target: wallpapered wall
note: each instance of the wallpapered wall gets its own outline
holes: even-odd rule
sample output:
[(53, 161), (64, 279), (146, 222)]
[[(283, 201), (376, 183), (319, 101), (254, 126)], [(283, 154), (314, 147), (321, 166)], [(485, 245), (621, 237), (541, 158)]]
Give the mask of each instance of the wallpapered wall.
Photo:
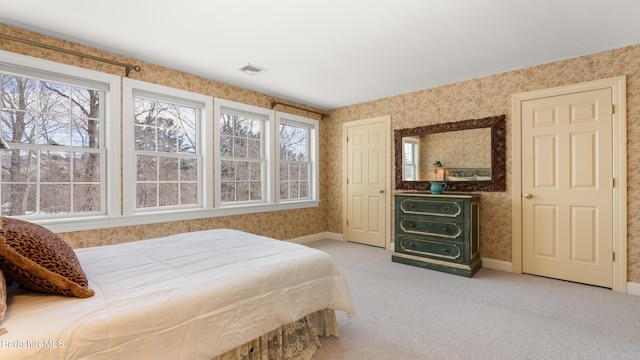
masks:
[[(506, 114), (507, 130), (507, 192), (483, 192), (481, 200), (481, 257), (512, 261), (511, 216), (511, 94), (618, 76), (626, 75), (627, 81), (628, 223), (628, 281), (640, 282), (640, 169), (638, 165), (640, 158), (640, 77), (640, 45), (624, 48), (481, 78), (341, 108), (332, 112), (331, 117), (322, 123), (321, 142), (325, 158), (324, 173), (340, 173), (342, 164), (341, 132), (343, 122), (369, 118), (390, 114), (393, 129), (412, 127)], [(324, 177), (323, 190), (330, 205), (327, 209), (328, 231), (342, 233), (342, 185), (339, 177)]]
[[(280, 239), (294, 238), (326, 231), (326, 217), (322, 216), (322, 207), (312, 208), (195, 220), (76, 232), (59, 234), (74, 247), (82, 247), (117, 243), (149, 238), (183, 232), (217, 228), (232, 228)], [(131, 72), (130, 77), (135, 79), (177, 88), (265, 108), (271, 108), (269, 101), (272, 97), (266, 95), (198, 77), (185, 73), (99, 51), (86, 47), (0, 24), (0, 32), (9, 35), (42, 43), (70, 49), (83, 53), (141, 66), (141, 72)], [(125, 72), (123, 68), (90, 60), (84, 60), (75, 56), (31, 46), (17, 42), (0, 39), (0, 49), (13, 52), (122, 76)], [(309, 117), (308, 113), (286, 108), (276, 108), (286, 112)]]
[[(74, 246), (78, 247), (123, 242), (181, 232), (223, 227), (243, 230), (280, 239), (293, 238), (328, 231), (342, 234), (342, 176), (335, 176), (342, 173), (342, 126), (344, 122), (391, 114), (393, 129), (507, 114), (507, 192), (482, 193), (481, 230), (481, 256), (511, 262), (511, 94), (623, 75), (627, 77), (628, 225), (628, 281), (640, 282), (640, 168), (636, 166), (640, 160), (640, 118), (640, 45), (624, 48), (467, 81), (332, 110), (330, 118), (322, 121), (320, 128), (320, 180), (321, 206), (317, 208), (214, 218), (60, 234)], [(143, 67), (141, 73), (132, 72), (132, 78), (201, 93), (266, 108), (270, 107), (269, 96), (147, 63), (134, 61)], [(122, 68), (0, 39), (0, 49), (123, 76)], [(0, 32), (15, 36), (125, 62), (129, 59), (0, 24)], [(286, 111), (305, 116), (310, 114), (288, 109)]]

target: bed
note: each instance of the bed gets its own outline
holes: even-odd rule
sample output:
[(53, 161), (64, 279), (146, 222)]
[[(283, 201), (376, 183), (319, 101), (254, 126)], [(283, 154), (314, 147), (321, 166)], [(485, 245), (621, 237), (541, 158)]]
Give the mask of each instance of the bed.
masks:
[(443, 181), (486, 181), (491, 180), (491, 168), (446, 168), (444, 171), (444, 176)]
[(93, 292), (89, 297), (64, 296), (27, 290), (15, 283), (7, 288), (6, 314), (0, 324), (5, 333), (0, 336), (0, 359), (31, 359), (36, 358), (59, 359), (247, 359), (284, 358), (309, 359), (319, 345), (318, 336), (338, 336), (335, 310), (342, 310), (351, 316), (355, 311), (347, 283), (341, 271), (331, 257), (324, 252), (301, 245), (229, 229), (218, 229), (173, 235), (161, 238), (73, 250), (88, 281), (85, 291)]

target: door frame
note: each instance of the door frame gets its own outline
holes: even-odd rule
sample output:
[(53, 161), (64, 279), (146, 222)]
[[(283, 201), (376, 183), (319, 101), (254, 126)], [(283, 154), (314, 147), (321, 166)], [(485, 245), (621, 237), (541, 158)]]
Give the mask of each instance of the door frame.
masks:
[(626, 76), (620, 76), (611, 78), (515, 94), (512, 95), (512, 201), (512, 273), (522, 273), (522, 161), (522, 125), (521, 102), (546, 97), (551, 97), (584, 91), (608, 88), (612, 89), (614, 111), (613, 116), (613, 177), (612, 181), (613, 191), (613, 232), (612, 236), (614, 252), (612, 290), (616, 292), (627, 293), (627, 184), (626, 175), (627, 171), (626, 134)]
[(385, 145), (384, 155), (385, 161), (384, 172), (384, 178), (386, 179), (385, 188), (385, 201), (387, 205), (385, 208), (385, 217), (386, 221), (385, 228), (385, 248), (390, 250), (391, 246), (391, 185), (392, 181), (391, 174), (391, 119), (390, 115), (386, 115), (365, 119), (343, 122), (343, 137), (342, 141), (343, 147), (343, 177), (342, 181), (343, 185), (342, 191), (343, 197), (342, 205), (343, 203), (343, 239), (348, 242), (348, 228), (347, 224), (348, 212), (348, 188), (346, 178), (348, 171), (348, 149), (347, 136), (349, 127), (353, 127), (373, 124), (378, 123), (384, 123), (385, 127), (384, 141)]

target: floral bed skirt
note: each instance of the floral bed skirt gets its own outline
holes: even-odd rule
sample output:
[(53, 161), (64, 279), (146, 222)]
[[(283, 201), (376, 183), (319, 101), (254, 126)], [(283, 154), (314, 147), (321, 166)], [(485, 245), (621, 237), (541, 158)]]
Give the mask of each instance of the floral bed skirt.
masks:
[(212, 359), (213, 360), (309, 360), (320, 345), (319, 336), (338, 336), (338, 328), (334, 310), (322, 310), (311, 314), (293, 323), (285, 325), (249, 342)]

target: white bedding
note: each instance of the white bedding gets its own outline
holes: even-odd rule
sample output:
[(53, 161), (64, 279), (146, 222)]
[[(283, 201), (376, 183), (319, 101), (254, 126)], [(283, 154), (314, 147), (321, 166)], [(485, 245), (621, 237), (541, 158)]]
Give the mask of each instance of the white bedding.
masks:
[(345, 280), (340, 270), (330, 256), (323, 252), (304, 246), (228, 229), (222, 229), (172, 235), (168, 237), (107, 246), (77, 249), (76, 252), (96, 296), (86, 299), (70, 298), (18, 290), (10, 293), (6, 316), (1, 326), (9, 332), (0, 336), (0, 359), (6, 359), (125, 359), (208, 359), (241, 345), (265, 333), (321, 309), (334, 309), (354, 314), (354, 306)]

